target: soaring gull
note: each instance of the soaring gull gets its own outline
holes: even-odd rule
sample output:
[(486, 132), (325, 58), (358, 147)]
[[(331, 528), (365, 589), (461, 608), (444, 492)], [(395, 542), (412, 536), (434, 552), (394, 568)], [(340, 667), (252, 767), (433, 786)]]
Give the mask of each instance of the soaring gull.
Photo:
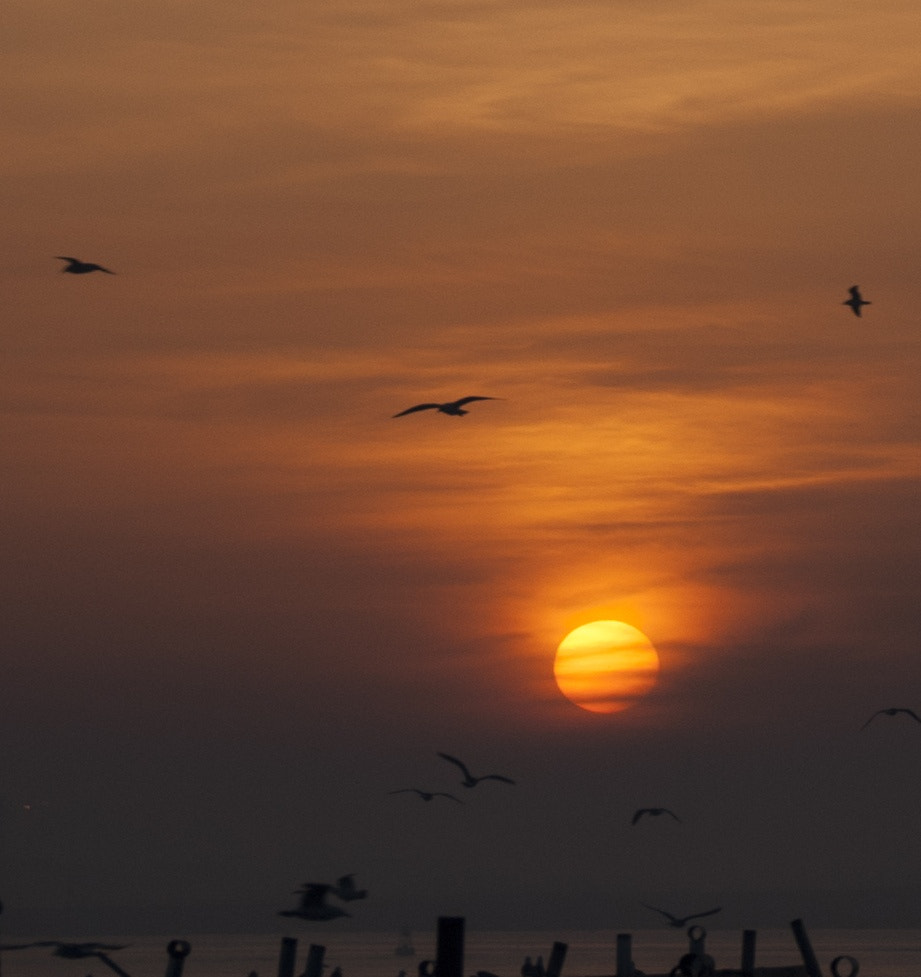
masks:
[(415, 405), (392, 416), (396, 418), (415, 412), (431, 409), (436, 410), (447, 415), (456, 416), (462, 416), (470, 412), (463, 409), (464, 405), (476, 401), (499, 399), (499, 398), (483, 396), (467, 396), (452, 402), (442, 403), (424, 403)]
[(657, 912), (664, 916), (668, 921), (670, 926), (678, 928), (685, 926), (690, 920), (715, 914), (721, 911), (721, 906), (707, 911), (695, 913), (684, 917), (677, 917), (664, 910), (641, 902), (644, 907)]
[(325, 901), (325, 895), (332, 888), (329, 884), (306, 883), (295, 892), (300, 894), (300, 901), (298, 907), (292, 910), (279, 911), (278, 916), (295, 917), (307, 920), (323, 921), (351, 915), (338, 907), (329, 905)]
[(680, 823), (680, 819), (668, 808), (650, 807), (638, 809), (634, 814), (631, 820), (631, 824), (636, 825), (643, 815), (659, 816), (663, 814), (667, 814)]
[(896, 716), (898, 714), (905, 714), (921, 724), (921, 718), (911, 708), (897, 707), (881, 709), (872, 714), (868, 720), (862, 725), (861, 729), (865, 729), (878, 715)]
[(84, 262), (74, 257), (56, 256), (57, 259), (65, 261), (69, 263), (66, 267), (62, 268), (62, 272), (74, 274), (86, 274), (94, 271), (98, 271), (114, 275), (114, 272), (98, 264), (89, 262)]
[(467, 767), (460, 759), (442, 752), (438, 752), (437, 755), (457, 766), (463, 774), (464, 778), (461, 782), (464, 787), (471, 788), (475, 787), (480, 781), (491, 779), (514, 785), (515, 781), (505, 776), (497, 774), (491, 774), (480, 776), (473, 776)]
[(861, 308), (863, 305), (872, 304), (872, 302), (863, 299), (858, 286), (854, 285), (848, 289), (851, 297), (842, 303), (851, 307), (852, 311), (856, 316), (861, 317)]

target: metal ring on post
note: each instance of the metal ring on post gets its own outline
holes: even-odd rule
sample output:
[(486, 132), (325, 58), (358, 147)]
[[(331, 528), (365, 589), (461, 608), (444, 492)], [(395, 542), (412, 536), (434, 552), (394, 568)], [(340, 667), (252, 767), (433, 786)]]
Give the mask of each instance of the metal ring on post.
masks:
[(181, 960), (188, 956), (191, 951), (191, 944), (184, 940), (172, 940), (167, 947), (167, 952), (171, 959), (177, 960)]
[(433, 960), (424, 960), (418, 964), (418, 971), (419, 977), (433, 977), (435, 970), (435, 966), (436, 962)]
[[(831, 970), (833, 977), (857, 977), (859, 970), (859, 963), (854, 957), (847, 955), (842, 955), (835, 958), (831, 964)], [(851, 968), (846, 972), (839, 972), (839, 965), (844, 962), (848, 963)]]

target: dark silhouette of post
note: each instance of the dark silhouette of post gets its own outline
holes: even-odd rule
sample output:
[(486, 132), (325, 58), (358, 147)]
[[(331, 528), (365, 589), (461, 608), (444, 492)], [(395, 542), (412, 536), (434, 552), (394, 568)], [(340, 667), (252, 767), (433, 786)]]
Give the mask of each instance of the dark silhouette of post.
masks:
[(165, 975), (165, 977), (181, 977), (185, 959), (191, 951), (191, 946), (187, 941), (181, 940), (172, 940), (167, 947), (168, 960)]
[(632, 958), (632, 939), (631, 934), (626, 933), (617, 935), (616, 944), (616, 977), (634, 977), (634, 966)]
[(808, 977), (822, 977), (820, 968), (804, 924), (801, 918), (791, 921), (791, 927), (801, 955), (806, 972)]
[(546, 971), (546, 977), (560, 977), (568, 948), (568, 944), (556, 941), (553, 946), (547, 966)]
[(754, 971), (756, 939), (757, 934), (755, 930), (743, 930), (743, 937), (741, 963), (741, 972), (744, 977), (752, 977)]
[(464, 917), (439, 917), (437, 932), (437, 950), (434, 977), (463, 977), (464, 947), (464, 937), (465, 921)]
[(296, 938), (287, 937), (283, 937), (281, 943), (279, 954), (278, 969), (278, 977), (294, 977), (296, 955), (298, 942)]
[(324, 963), (325, 949), (324, 945), (311, 944), (308, 952), (308, 956), (304, 974), (304, 977), (322, 977)]

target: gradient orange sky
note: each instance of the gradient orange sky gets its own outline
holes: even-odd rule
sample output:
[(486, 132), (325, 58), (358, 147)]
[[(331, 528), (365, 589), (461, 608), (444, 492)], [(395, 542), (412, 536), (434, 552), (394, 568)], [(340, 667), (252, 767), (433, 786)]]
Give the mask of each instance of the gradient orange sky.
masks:
[[(726, 925), (782, 924), (798, 915), (835, 922), (918, 920), (917, 749), (911, 722), (861, 723), (884, 705), (921, 707), (916, 568), (921, 557), (921, 412), (917, 256), (921, 13), (914, 2), (513, 3), (500, 0), (113, 3), (7, 0), (0, 12), (3, 340), (3, 648), (0, 861), (5, 933), (94, 925), (100, 905), (122, 926), (271, 928), (296, 884), (354, 871), (375, 895), (342, 927), (429, 926), (438, 914), (465, 914), (473, 926), (649, 924), (641, 899), (682, 911), (719, 897)], [(614, 717), (581, 713), (559, 695), (551, 673), (556, 646), (569, 629), (592, 618), (619, 618), (645, 631), (661, 655), (661, 680), (647, 700)], [(438, 749), (516, 778), (518, 786), (483, 785), (456, 811), (415, 803), (393, 787), (458, 788)], [(397, 410), (471, 394), (491, 396), (462, 418)], [(682, 824), (630, 828), (633, 809), (655, 804), (681, 812)], [(59, 254), (100, 262), (118, 275), (60, 275)], [(841, 303), (855, 282), (872, 302), (859, 320)]]

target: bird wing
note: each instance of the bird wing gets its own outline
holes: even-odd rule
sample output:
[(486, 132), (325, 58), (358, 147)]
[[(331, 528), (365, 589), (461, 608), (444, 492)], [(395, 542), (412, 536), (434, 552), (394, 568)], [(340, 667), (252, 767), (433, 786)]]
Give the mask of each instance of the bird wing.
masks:
[(466, 766), (460, 759), (442, 752), (438, 752), (437, 755), (446, 760), (458, 766), (467, 778), (473, 779), (468, 768)]
[(657, 912), (667, 919), (672, 922), (677, 922), (677, 918), (670, 913), (660, 908), (649, 905), (650, 904), (641, 903), (644, 907)]
[(443, 796), (447, 798), (451, 799), (459, 803), (463, 804), (464, 802), (451, 793), (443, 792), (435, 792), (432, 796)]
[[(631, 824), (634, 825), (638, 822), (643, 815), (647, 813), (648, 809), (638, 809), (634, 814), (631, 820)], [(653, 906), (648, 908), (654, 908)]]
[(72, 257), (66, 256), (54, 256), (59, 260), (64, 260), (70, 262), (77, 263), (81, 263), (80, 259)]
[(878, 710), (872, 714), (861, 727), (861, 730), (865, 729), (873, 720), (877, 716), (883, 713), (885, 710)]
[(418, 789), (412, 788), (395, 789), (387, 793), (394, 794), (404, 792), (413, 792), (421, 795), (423, 792)]
[(707, 911), (699, 912), (685, 917), (684, 923), (692, 919), (699, 918), (711, 915), (717, 913), (721, 911), (721, 906)]
[(437, 409), (442, 405), (435, 403), (424, 403), (413, 406), (394, 415), (392, 415), (394, 418), (403, 416), (411, 413), (429, 409)]
[(669, 809), (663, 809), (665, 814), (666, 813), (671, 816), (677, 821), (680, 823), (681, 819)]
[(921, 718), (911, 709), (906, 708), (902, 710), (904, 712), (917, 721), (921, 723)]
[(479, 780), (494, 779), (506, 783), (510, 784), (515, 785), (516, 782), (510, 778), (502, 775), (485, 775), (479, 778)]
[(454, 401), (452, 406), (460, 407), (470, 402), (494, 399), (499, 399), (494, 397), (482, 396), (468, 396)]

